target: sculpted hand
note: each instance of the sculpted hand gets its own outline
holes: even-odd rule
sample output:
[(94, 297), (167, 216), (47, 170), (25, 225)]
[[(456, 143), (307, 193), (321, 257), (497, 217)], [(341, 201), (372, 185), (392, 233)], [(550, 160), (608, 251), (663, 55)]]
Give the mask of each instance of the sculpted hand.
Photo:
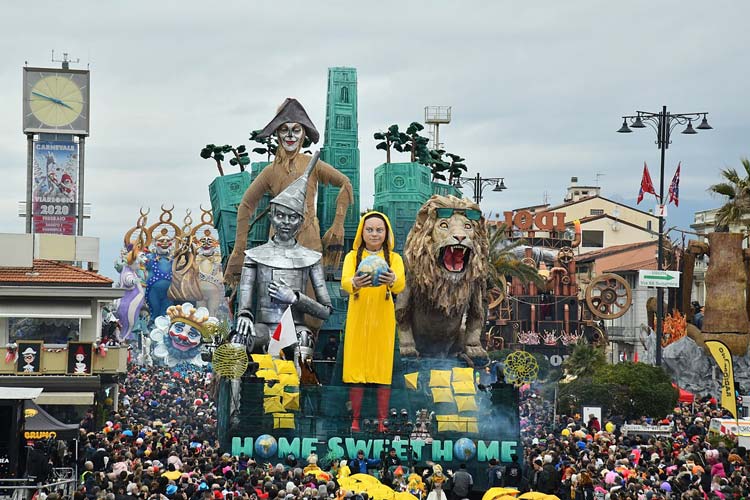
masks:
[(287, 304), (293, 304), (297, 302), (298, 298), (296, 292), (282, 281), (273, 281), (268, 286), (268, 292), (272, 299), (277, 302)]
[(372, 276), (368, 274), (364, 274), (362, 275), (355, 275), (352, 279), (352, 283), (355, 288), (360, 288), (372, 285)]
[(325, 251), (339, 251), (343, 248), (344, 232), (344, 227), (343, 223), (334, 222), (334, 223), (324, 235), (321, 241)]
[(390, 268), (389, 268), (388, 272), (382, 273), (378, 281), (382, 284), (390, 286), (391, 285), (395, 282), (396, 278), (395, 272)]
[(240, 315), (237, 320), (236, 324), (236, 328), (237, 334), (233, 340), (233, 342), (247, 345), (248, 341), (248, 337), (255, 337), (256, 335), (253, 324), (252, 317), (247, 314), (240, 313)]

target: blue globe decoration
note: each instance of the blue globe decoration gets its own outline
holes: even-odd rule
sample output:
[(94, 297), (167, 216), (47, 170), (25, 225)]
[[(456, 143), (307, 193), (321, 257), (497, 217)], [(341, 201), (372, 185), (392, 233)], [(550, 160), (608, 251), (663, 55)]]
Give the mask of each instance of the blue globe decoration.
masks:
[(278, 445), (276, 440), (274, 437), (267, 434), (265, 434), (258, 437), (255, 442), (254, 446), (255, 452), (257, 456), (263, 459), (268, 459), (276, 455), (278, 450)]
[(388, 264), (383, 258), (377, 255), (369, 255), (362, 260), (359, 265), (357, 270), (357, 274), (368, 274), (372, 276), (372, 286), (380, 286), (379, 279), (382, 274), (388, 271)]
[(462, 461), (468, 461), (472, 459), (476, 454), (477, 450), (475, 443), (471, 439), (467, 438), (460, 438), (455, 442), (454, 447), (454, 455), (455, 459)]

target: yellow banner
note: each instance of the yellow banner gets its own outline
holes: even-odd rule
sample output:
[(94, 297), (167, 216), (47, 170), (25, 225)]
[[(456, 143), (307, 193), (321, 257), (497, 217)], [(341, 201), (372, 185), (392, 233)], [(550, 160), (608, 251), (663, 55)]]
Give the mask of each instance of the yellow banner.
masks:
[(728, 348), (723, 342), (716, 340), (710, 340), (705, 343), (722, 372), (723, 378), (721, 388), (721, 406), (727, 410), (737, 419), (737, 411), (734, 384), (733, 363), (731, 354)]

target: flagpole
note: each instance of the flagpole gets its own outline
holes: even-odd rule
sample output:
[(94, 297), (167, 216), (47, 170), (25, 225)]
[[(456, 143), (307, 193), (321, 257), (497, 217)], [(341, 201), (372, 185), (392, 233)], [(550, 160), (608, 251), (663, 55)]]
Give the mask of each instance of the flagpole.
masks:
[[(623, 116), (623, 125), (617, 132), (624, 133), (632, 132), (631, 128), (646, 128), (646, 123), (652, 126), (657, 131), (657, 145), (660, 150), (660, 178), (659, 201), (658, 244), (657, 255), (657, 270), (663, 270), (663, 248), (665, 219), (664, 214), (664, 174), (666, 150), (669, 146), (672, 129), (678, 124), (688, 124), (682, 134), (696, 134), (697, 130), (708, 130), (713, 128), (707, 123), (706, 112), (673, 114), (668, 113), (666, 104), (660, 113), (638, 111), (636, 116)], [(664, 287), (657, 287), (656, 349), (656, 366), (662, 365), (662, 351), (661, 340), (663, 335), (664, 293)], [(693, 129), (692, 120), (700, 120), (702, 116), (702, 123)], [(693, 284), (683, 284), (682, 285), (690, 288)], [(688, 291), (683, 290), (683, 293), (691, 293)]]

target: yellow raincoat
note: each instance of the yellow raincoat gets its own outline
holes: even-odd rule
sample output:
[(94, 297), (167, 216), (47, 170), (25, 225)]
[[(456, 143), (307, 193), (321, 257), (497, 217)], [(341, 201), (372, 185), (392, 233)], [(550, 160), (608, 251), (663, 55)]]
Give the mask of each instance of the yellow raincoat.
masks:
[[(392, 380), (393, 358), (395, 343), (395, 317), (394, 294), (400, 293), (405, 287), (404, 265), (401, 257), (393, 251), (394, 245), (394, 237), (390, 222), (384, 214), (377, 212), (369, 212), (360, 219), (352, 250), (345, 256), (340, 287), (350, 294), (344, 338), (343, 367), (343, 383), (368, 383), (390, 385)], [(385, 219), (388, 230), (388, 238), (384, 243), (390, 249), (390, 267), (397, 276), (388, 294), (386, 285), (361, 288), (355, 294), (352, 281), (356, 271), (357, 250), (364, 244), (362, 234), (365, 217), (371, 214), (379, 214)], [(382, 249), (377, 255), (385, 259)], [(365, 250), (362, 258), (368, 256)]]

